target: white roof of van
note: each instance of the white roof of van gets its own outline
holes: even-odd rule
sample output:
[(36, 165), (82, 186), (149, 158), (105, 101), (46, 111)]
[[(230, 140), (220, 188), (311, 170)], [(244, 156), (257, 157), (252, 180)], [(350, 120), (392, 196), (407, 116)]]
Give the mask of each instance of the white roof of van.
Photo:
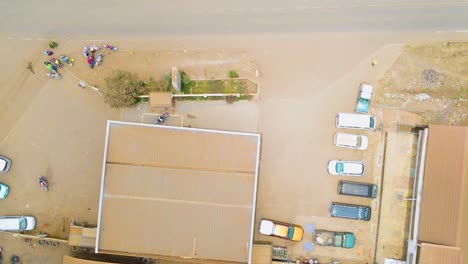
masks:
[(0, 230), (18, 230), (19, 228), (19, 218), (0, 218)]
[(369, 121), (371, 116), (369, 115), (362, 114), (344, 113), (339, 113), (339, 120), (341, 125), (341, 123), (346, 124), (365, 124), (368, 126), (370, 121)]

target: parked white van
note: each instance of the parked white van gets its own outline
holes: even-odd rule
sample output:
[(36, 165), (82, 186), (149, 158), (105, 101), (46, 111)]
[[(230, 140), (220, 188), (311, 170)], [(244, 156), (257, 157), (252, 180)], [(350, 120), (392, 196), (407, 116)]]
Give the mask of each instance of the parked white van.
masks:
[(334, 142), (335, 145), (339, 147), (356, 149), (361, 150), (366, 150), (368, 146), (368, 137), (364, 135), (351, 134), (347, 133), (335, 133)]
[(3, 231), (18, 231), (33, 230), (35, 227), (36, 222), (34, 217), (32, 216), (0, 216), (0, 230)]
[(376, 126), (375, 121), (375, 116), (371, 115), (362, 114), (342, 113), (338, 113), (336, 116), (336, 127), (339, 128), (355, 129), (374, 130)]

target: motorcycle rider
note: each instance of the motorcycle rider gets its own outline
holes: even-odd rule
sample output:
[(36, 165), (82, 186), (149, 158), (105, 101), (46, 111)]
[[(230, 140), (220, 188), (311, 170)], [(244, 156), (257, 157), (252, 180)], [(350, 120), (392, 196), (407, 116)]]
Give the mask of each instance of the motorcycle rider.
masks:
[(52, 63), (45, 61), (47, 62), (44, 62), (45, 67), (49, 70), (54, 71), (58, 70), (57, 69)]
[(60, 58), (62, 61), (70, 65), (72, 65), (71, 61), (70, 60), (67, 56), (63, 55), (61, 55)]
[(163, 113), (163, 114), (159, 116), (159, 118), (155, 120), (155, 124), (157, 124), (164, 123), (169, 115), (169, 114), (170, 113), (167, 112)]
[(47, 181), (44, 176), (40, 176), (39, 179), (39, 183), (42, 189), (43, 188), (47, 190), (48, 190), (48, 185)]

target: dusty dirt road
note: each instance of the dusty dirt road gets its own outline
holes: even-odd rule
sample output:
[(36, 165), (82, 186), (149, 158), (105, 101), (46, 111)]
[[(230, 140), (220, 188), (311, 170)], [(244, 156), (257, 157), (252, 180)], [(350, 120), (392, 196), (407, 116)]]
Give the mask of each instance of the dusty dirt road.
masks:
[[(381, 1), (363, 0), (310, 0), (306, 1), (300, 0), (285, 1), (277, 0), (258, 0), (254, 1), (242, 0), (234, 1), (200, 0), (193, 2), (178, 0), (167, 2), (144, 0), (137, 3), (129, 2), (116, 3), (109, 0), (93, 1), (89, 0), (79, 1), (43, 1), (39, 2), (22, 0), (18, 1), (0, 3), (0, 32), (42, 34), (79, 35), (118, 35), (122, 34), (152, 36), (218, 34), (251, 34), (309, 32), (338, 32), (423, 31), (466, 30), (468, 7), (467, 1), (459, 0), (441, 1), (431, 0), (396, 1), (388, 0)], [(53, 16), (53, 20), (46, 19)]]

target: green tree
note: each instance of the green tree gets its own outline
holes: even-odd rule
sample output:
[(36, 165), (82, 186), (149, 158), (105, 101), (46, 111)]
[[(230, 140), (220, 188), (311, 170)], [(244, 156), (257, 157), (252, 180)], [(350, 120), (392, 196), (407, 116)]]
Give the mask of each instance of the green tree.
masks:
[(104, 101), (112, 107), (116, 108), (121, 107), (125, 107), (130, 106), (136, 104), (139, 100), (139, 96), (147, 93), (148, 89), (140, 79), (135, 74), (125, 71), (117, 70), (112, 73), (109, 77), (105, 78), (106, 87), (101, 91), (104, 97)]

